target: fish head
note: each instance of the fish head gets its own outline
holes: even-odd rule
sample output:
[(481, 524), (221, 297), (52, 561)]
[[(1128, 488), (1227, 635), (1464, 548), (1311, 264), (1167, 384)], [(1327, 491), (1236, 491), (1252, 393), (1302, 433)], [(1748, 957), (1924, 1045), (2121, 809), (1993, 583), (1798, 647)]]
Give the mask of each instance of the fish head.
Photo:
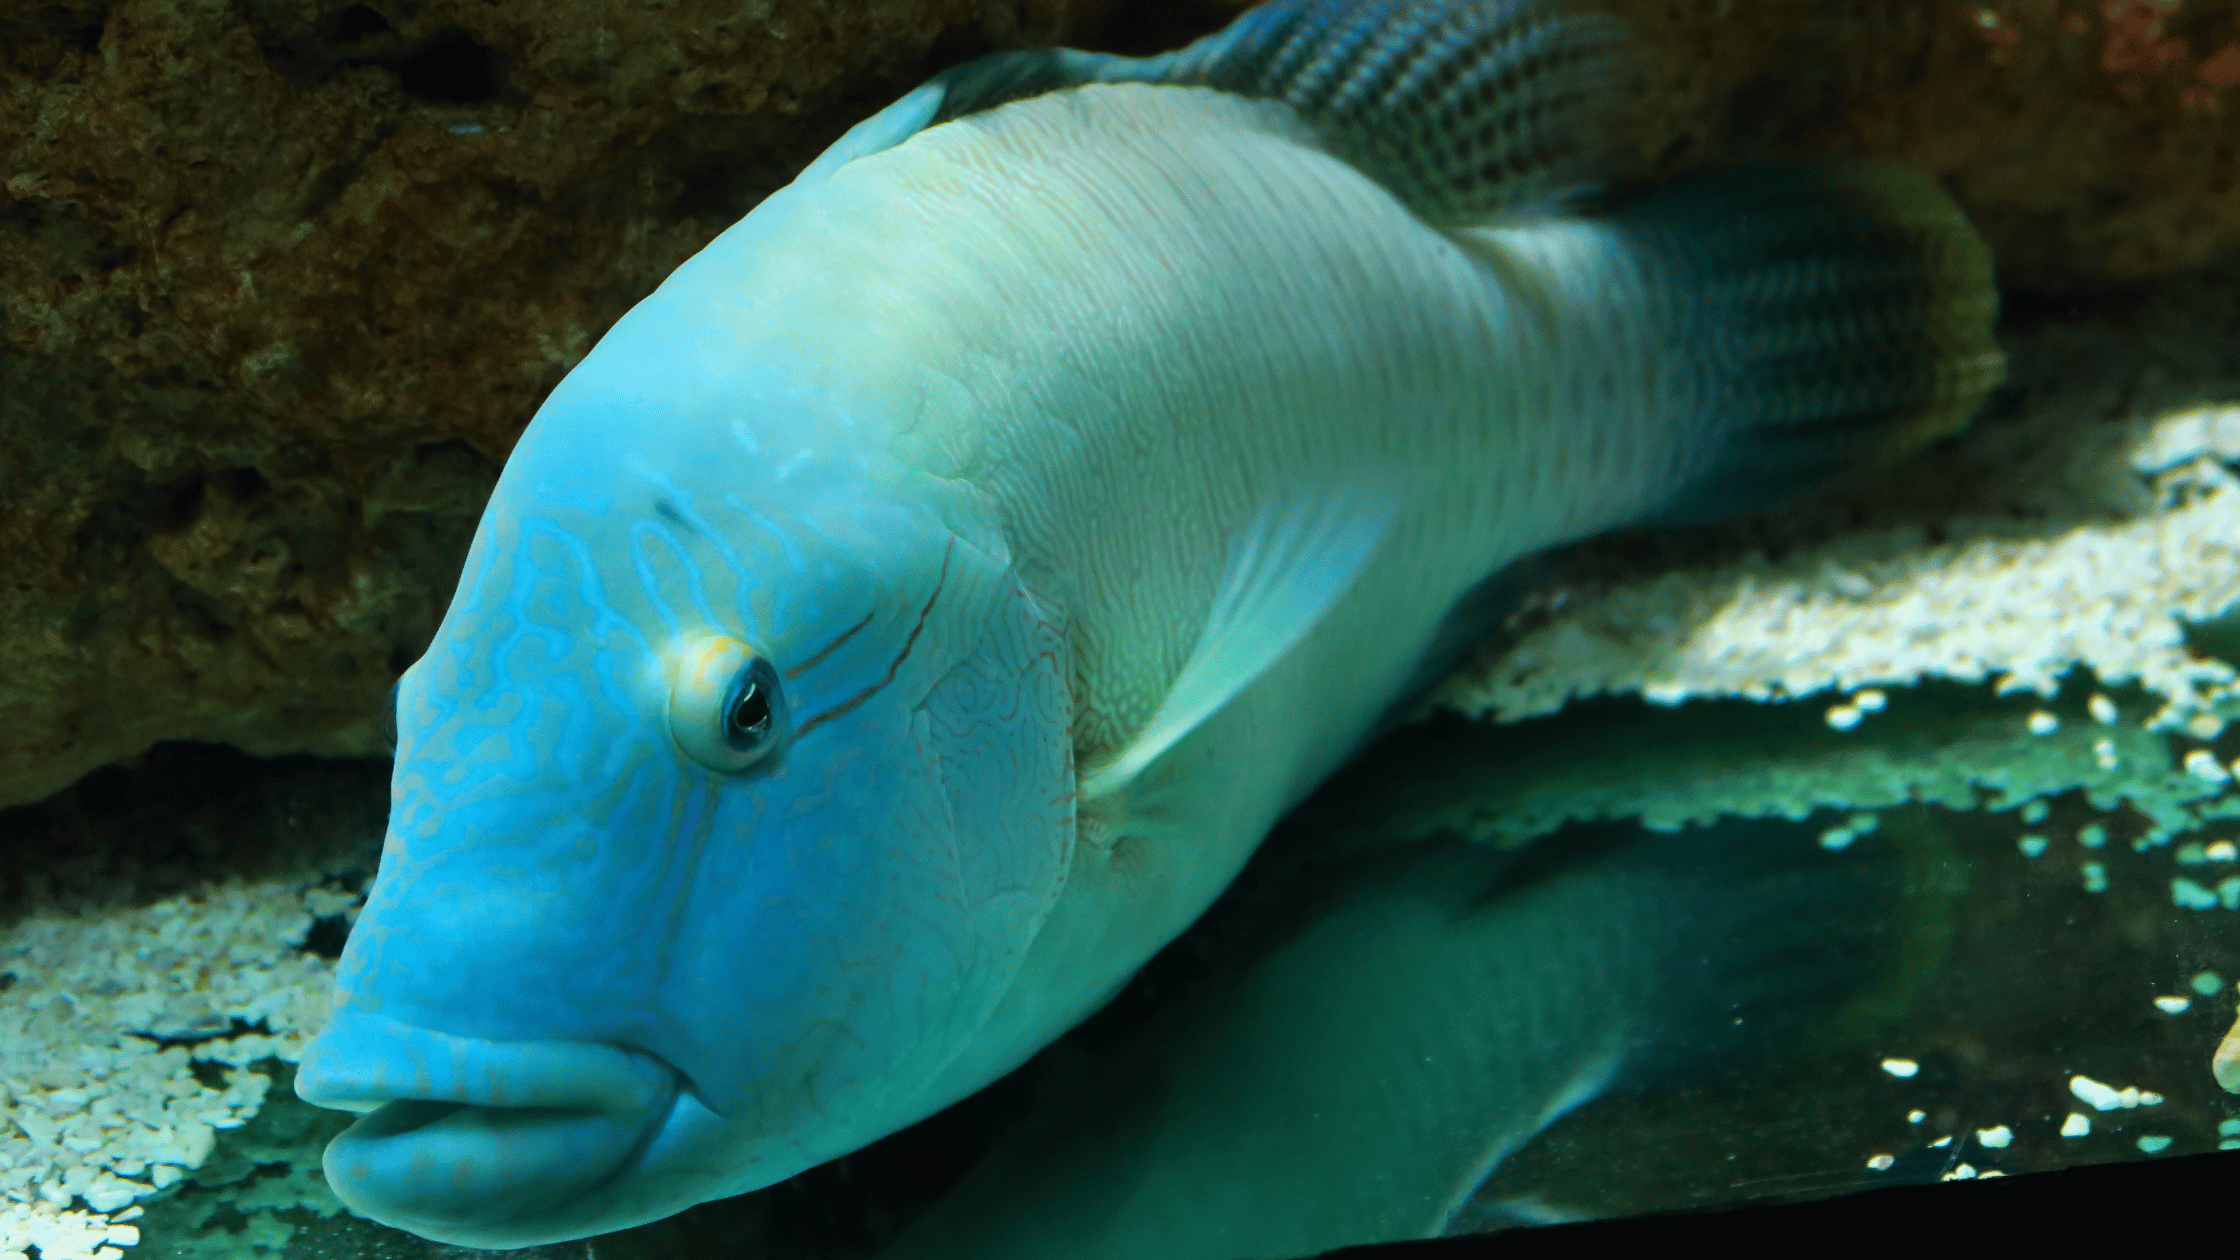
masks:
[(357, 1213), (448, 1243), (505, 1249), (610, 1231), (778, 1181), (921, 1117), (918, 1094), (981, 1027), (1062, 887), (1073, 836), (1070, 712), (1063, 642), (994, 542), (936, 480), (894, 468), (813, 390), (669, 388), (640, 361), (626, 389), (597, 360), (606, 343), (550, 399), (507, 462), (433, 644), (399, 682), (391, 814), (377, 874), (338, 966), (334, 1015), (308, 1049), (296, 1085), (307, 1101), (364, 1113), (326, 1152), (328, 1182)]

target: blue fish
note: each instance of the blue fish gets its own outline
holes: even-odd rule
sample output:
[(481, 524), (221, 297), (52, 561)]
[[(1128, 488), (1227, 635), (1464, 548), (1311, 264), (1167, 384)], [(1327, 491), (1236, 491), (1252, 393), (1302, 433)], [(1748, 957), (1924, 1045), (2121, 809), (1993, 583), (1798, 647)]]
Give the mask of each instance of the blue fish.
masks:
[(296, 1086), (308, 1101), (366, 1113), (327, 1150), (328, 1182), (354, 1211), (447, 1243), (510, 1248), (610, 1231), (776, 1182), (930, 1114), (1009, 1070), (1096, 1008), (1219, 894), (1277, 819), (1480, 629), (1474, 590), (1512, 560), (1603, 529), (1742, 512), (1958, 429), (2000, 372), (1987, 251), (1928, 178), (1873, 165), (1771, 167), (1698, 177), (1646, 193), (1575, 195), (1612, 172), (1609, 108), (1627, 92), (1625, 38), (1612, 21), (1534, 0), (1309, 0), (1266, 5), (1180, 53), (1140, 60), (1056, 51), (996, 55), (943, 74), (855, 128), (623, 317), (541, 406), (504, 468), (432, 646), (400, 679), (391, 815), (381, 865), (339, 966), (334, 1016), (307, 1051)]

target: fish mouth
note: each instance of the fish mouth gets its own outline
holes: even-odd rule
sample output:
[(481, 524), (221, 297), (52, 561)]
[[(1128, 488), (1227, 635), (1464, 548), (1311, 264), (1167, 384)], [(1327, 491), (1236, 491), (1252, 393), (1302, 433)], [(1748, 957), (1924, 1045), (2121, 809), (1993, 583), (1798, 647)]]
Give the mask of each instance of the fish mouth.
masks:
[(658, 1056), (637, 1047), (592, 1041), (491, 1041), (436, 1032), (357, 1011), (339, 1013), (308, 1049), (297, 1077), (297, 1094), (316, 1105), (365, 1113), (327, 1146), (323, 1162), (327, 1183), (353, 1213), (442, 1242), (503, 1249), (579, 1235), (572, 1224), (634, 1165), (688, 1095), (681, 1074)]

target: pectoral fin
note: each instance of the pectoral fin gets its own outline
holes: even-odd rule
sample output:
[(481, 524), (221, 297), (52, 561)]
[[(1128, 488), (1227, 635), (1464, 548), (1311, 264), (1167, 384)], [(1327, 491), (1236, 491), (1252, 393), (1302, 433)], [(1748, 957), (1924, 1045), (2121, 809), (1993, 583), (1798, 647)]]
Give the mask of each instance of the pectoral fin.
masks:
[(1152, 720), (1115, 758), (1082, 774), (1079, 796), (1086, 802), (1116, 792), (1277, 662), (1327, 614), (1359, 576), (1396, 518), (1400, 502), (1398, 487), (1383, 479), (1369, 478), (1351, 486), (1290, 489), (1266, 498), (1231, 544), (1224, 572), (1196, 646)]

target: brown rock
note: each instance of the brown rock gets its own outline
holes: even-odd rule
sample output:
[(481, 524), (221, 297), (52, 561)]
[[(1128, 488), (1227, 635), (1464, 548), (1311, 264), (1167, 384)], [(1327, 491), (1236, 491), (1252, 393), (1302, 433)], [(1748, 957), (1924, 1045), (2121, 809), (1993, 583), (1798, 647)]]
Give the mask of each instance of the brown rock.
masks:
[[(626, 6), (563, 1), (56, 0), (0, 9), (0, 275), (0, 803), (30, 800), (163, 739), (229, 743), (256, 752), (374, 753), (378, 699), (431, 633), (494, 471), (540, 398), (617, 315), (849, 124), (934, 70), (989, 48), (1062, 39), (1144, 52), (1220, 25), (1235, 8), (1209, 0), (1131, 3), (1099, 30), (1109, 0), (698, 0)], [(1757, 156), (1878, 155), (1915, 162), (1943, 175), (1991, 239), (2010, 287), (2052, 290), (2105, 285), (2204, 261), (2232, 243), (2240, 15), (2232, 2), (2121, 0), (1611, 0), (1641, 33), (1650, 64), (1635, 138), (1656, 173)]]
[(561, 0), (382, 0), (369, 6), (268, 0), (65, 0), (0, 9), (6, 90), (0, 92), (0, 273), (8, 277), (0, 330), (0, 805), (35, 798), (162, 739), (233, 743), (254, 752), (376, 753), (379, 698), (431, 634), (494, 472), (540, 398), (634, 300), (857, 118), (941, 66), (997, 46), (1053, 41), (1102, 0), (690, 0), (650, 5), (592, 5)]
[(2102, 287), (2207, 262), (2240, 237), (2240, 162), (2240, 5), (2228, 0), (1936, 0), (1608, 0), (1639, 32), (1648, 61), (1647, 88), (1635, 131), (1659, 174), (1747, 158), (1864, 156), (1902, 160), (1939, 174), (1992, 243), (2006, 289), (2052, 291)]

